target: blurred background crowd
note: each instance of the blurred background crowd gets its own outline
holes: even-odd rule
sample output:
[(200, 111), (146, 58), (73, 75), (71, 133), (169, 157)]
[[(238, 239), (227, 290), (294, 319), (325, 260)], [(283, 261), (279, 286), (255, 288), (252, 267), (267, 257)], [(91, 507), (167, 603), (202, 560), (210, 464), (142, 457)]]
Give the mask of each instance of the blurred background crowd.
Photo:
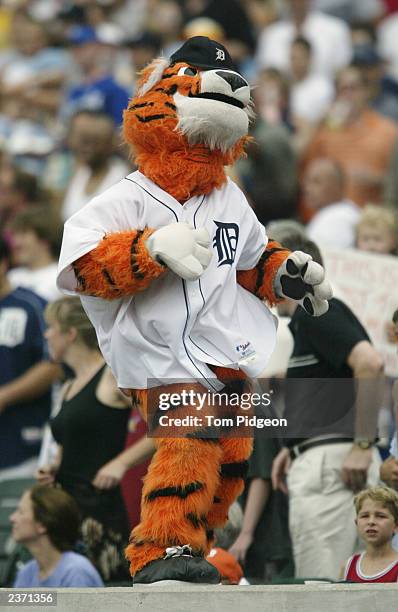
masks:
[[(282, 233), (299, 232), (323, 248), (352, 249), (395, 259), (398, 249), (398, 0), (4, 0), (0, 1), (0, 425), (0, 581), (9, 584), (20, 560), (7, 530), (9, 509), (32, 477), (51, 485), (56, 478), (76, 501), (83, 517), (84, 550), (100, 574), (88, 573), (91, 586), (128, 578), (121, 556), (130, 527), (138, 522), (140, 486), (152, 446), (143, 442), (145, 427), (136, 408), (128, 407), (110, 379), (79, 305), (63, 303), (55, 283), (63, 222), (96, 195), (135, 169), (121, 138), (122, 113), (135, 91), (137, 74), (157, 55), (170, 56), (189, 36), (204, 35), (224, 43), (239, 70), (252, 85), (255, 114), (247, 157), (228, 170), (246, 194), (260, 221), (271, 229), (278, 220), (285, 220)], [(288, 531), (286, 496), (277, 500), (271, 490), (271, 465), (280, 448), (270, 443), (257, 453), (251, 472), (262, 501), (256, 524), (250, 524), (251, 536), (232, 546), (242, 527), (242, 517), (234, 515), (227, 547), (244, 564), (253, 541), (262, 550), (253, 552), (245, 571), (254, 583), (268, 581), (279, 575), (294, 576)], [(24, 497), (21, 511), (46, 524), (46, 518), (35, 516), (45, 502), (35, 490)], [(44, 576), (49, 576), (66, 548), (49, 541), (40, 554), (51, 561)], [(383, 438), (391, 438), (393, 427), (391, 394), (384, 402)], [(397, 342), (391, 312), (384, 313), (386, 342)], [(72, 477), (84, 463), (80, 484)], [(67, 500), (55, 498), (50, 502), (66, 508)], [(42, 429), (53, 411), (52, 429)], [(60, 381), (71, 380), (60, 393)], [(110, 430), (113, 443), (105, 443)], [(68, 403), (68, 420), (62, 413)], [(25, 543), (27, 535), (15, 539)]]

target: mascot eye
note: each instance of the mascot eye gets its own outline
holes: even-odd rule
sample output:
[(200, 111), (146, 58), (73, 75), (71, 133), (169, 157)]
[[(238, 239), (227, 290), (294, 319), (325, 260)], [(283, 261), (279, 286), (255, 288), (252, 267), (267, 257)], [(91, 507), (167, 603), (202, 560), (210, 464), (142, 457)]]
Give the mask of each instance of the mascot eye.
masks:
[(180, 68), (177, 74), (179, 75), (177, 76), (195, 76), (198, 72), (195, 68), (187, 67), (183, 67), (181, 68)]

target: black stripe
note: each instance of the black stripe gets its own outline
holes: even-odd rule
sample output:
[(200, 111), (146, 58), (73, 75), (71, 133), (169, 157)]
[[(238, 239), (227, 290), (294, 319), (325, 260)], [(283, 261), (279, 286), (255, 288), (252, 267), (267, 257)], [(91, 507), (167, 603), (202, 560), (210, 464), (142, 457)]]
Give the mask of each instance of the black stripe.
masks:
[(139, 108), (141, 108), (149, 106), (154, 106), (154, 102), (147, 102), (143, 103), (135, 104), (129, 107), (128, 110), (133, 110)]
[(244, 104), (240, 101), (234, 98), (220, 93), (212, 92), (208, 92), (193, 94), (190, 92), (188, 96), (193, 98), (210, 99), (219, 101), (224, 102), (242, 109), (244, 108)]
[(176, 92), (178, 88), (177, 85), (173, 84), (169, 89), (167, 89), (160, 87), (156, 88), (154, 91), (158, 92), (162, 92), (166, 94), (167, 95), (174, 95)]
[(196, 481), (185, 486), (169, 487), (152, 491), (146, 496), (147, 501), (151, 501), (159, 497), (163, 497), (176, 496), (182, 499), (186, 499), (189, 495), (203, 489), (204, 487), (203, 483)]
[(259, 265), (261, 261), (265, 264), (268, 260), (275, 252), (286, 251), (286, 249), (277, 247), (275, 247), (271, 249), (266, 249), (263, 253), (257, 265), (258, 266)]
[(268, 260), (275, 252), (283, 251), (287, 250), (282, 248), (272, 248), (264, 251), (259, 261), (256, 266), (257, 272), (257, 277), (255, 289), (254, 293), (257, 294), (263, 282), (265, 271), (265, 267)]
[(104, 270), (103, 268), (102, 273), (109, 284), (113, 286), (116, 286), (116, 284), (112, 278), (109, 272), (105, 269)]
[(136, 263), (135, 262), (132, 266), (132, 271), (134, 275), (134, 277), (138, 280), (143, 280), (146, 276), (144, 273), (140, 272), (139, 265)]
[(205, 514), (203, 514), (200, 516), (200, 520), (203, 526), (207, 527), (208, 526), (208, 522), (207, 518)]
[(166, 101), (165, 106), (166, 106), (170, 108), (175, 111), (177, 110), (176, 104), (175, 106), (173, 103), (167, 102)]
[(131, 254), (135, 254), (136, 249), (138, 241), (140, 238), (143, 232), (143, 230), (137, 230), (137, 233), (135, 237), (132, 242), (131, 247), (131, 251), (130, 249)]
[(207, 518), (205, 514), (201, 514), (200, 518), (194, 513), (189, 513), (185, 516), (191, 523), (194, 527), (196, 529), (198, 529), (202, 527), (208, 528), (208, 522)]
[(222, 502), (222, 499), (220, 497), (216, 496), (213, 497), (213, 502), (214, 504), (218, 504)]
[(244, 462), (227, 463), (221, 465), (221, 476), (224, 477), (238, 478), (243, 478), (246, 476), (248, 469), (248, 461), (242, 461)]
[(85, 288), (86, 290), (86, 281), (84, 277), (79, 274), (76, 263), (74, 262), (72, 265), (75, 275), (78, 284), (84, 292)]
[(186, 516), (186, 517), (194, 527), (196, 529), (198, 529), (202, 527), (201, 522), (197, 515), (196, 515), (193, 513), (188, 513)]
[(260, 258), (260, 259), (256, 266), (257, 274), (257, 276), (256, 283), (254, 292), (256, 296), (263, 282), (265, 271), (265, 264), (268, 259), (267, 252), (268, 251), (264, 251)]
[(206, 530), (206, 537), (208, 541), (212, 540), (214, 537), (214, 530)]
[(130, 251), (130, 257), (132, 273), (137, 280), (141, 280), (145, 278), (145, 274), (140, 271), (138, 263), (136, 261), (136, 251), (139, 241), (142, 236), (143, 232), (142, 230), (138, 230), (136, 235), (131, 244)]
[(218, 444), (219, 442), (219, 437), (213, 434), (219, 433), (219, 428), (209, 426), (200, 430), (187, 434), (185, 438), (209, 443)]
[(154, 120), (160, 120), (171, 116), (166, 114), (162, 114), (152, 115), (147, 117), (143, 117), (137, 114), (136, 117), (140, 122), (145, 123), (150, 122)]

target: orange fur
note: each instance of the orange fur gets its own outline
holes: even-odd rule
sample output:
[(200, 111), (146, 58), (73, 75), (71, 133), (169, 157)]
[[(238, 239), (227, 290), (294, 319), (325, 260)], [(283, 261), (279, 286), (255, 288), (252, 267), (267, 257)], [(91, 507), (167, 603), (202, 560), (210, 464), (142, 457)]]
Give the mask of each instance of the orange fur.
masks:
[(130, 562), (130, 572), (132, 576), (152, 561), (161, 558), (165, 555), (165, 547), (156, 545), (155, 543), (149, 543), (138, 545), (131, 539), (131, 543), (126, 547), (125, 552), (126, 559)]
[(256, 283), (258, 275), (258, 268), (253, 268), (249, 270), (237, 270), (237, 282), (245, 289), (251, 293), (256, 294)]
[[(150, 257), (145, 246), (145, 241), (154, 230), (146, 229), (138, 240), (135, 251), (135, 255), (132, 262), (131, 247), (137, 235), (137, 230), (119, 232), (107, 235), (96, 248), (74, 262), (75, 273), (80, 284), (78, 291), (83, 294), (109, 299), (114, 299), (126, 295), (131, 295), (143, 290), (156, 278), (165, 273), (167, 269), (159, 264)], [(139, 271), (139, 276), (134, 275), (134, 270)]]
[[(244, 480), (241, 478), (233, 478), (221, 477), (215, 496), (220, 501), (213, 504), (207, 516), (209, 529), (224, 526), (228, 518), (228, 510), (230, 506), (243, 491), (244, 487)], [(221, 439), (220, 442), (223, 454), (222, 457), (222, 463), (228, 463), (241, 462), (247, 460), (250, 456), (252, 452), (253, 444), (252, 438), (228, 438), (226, 439)]]
[[(219, 468), (222, 463), (240, 462), (248, 459), (252, 450), (252, 440), (248, 438), (221, 439), (219, 444), (209, 441), (178, 439), (163, 439), (158, 441), (159, 447), (152, 461), (144, 481), (140, 524), (132, 532), (129, 545), (126, 550), (126, 556), (130, 562), (130, 569), (132, 576), (151, 561), (163, 556), (166, 546), (189, 544), (197, 554), (208, 554), (212, 539), (209, 530), (223, 526), (228, 518), (228, 510), (231, 504), (243, 490), (244, 482), (242, 478), (219, 477)], [(195, 492), (182, 499), (176, 496), (158, 497), (152, 501), (146, 498), (152, 491), (166, 487), (184, 486), (190, 482), (205, 482), (205, 488)], [(201, 524), (195, 527), (187, 517), (188, 513), (198, 517)]]
[[(218, 443), (193, 440), (172, 438), (159, 440), (159, 446), (150, 465), (144, 481), (141, 510), (141, 522), (132, 532), (129, 547), (125, 550), (130, 563), (130, 569), (132, 576), (150, 561), (164, 555), (166, 546), (190, 544), (196, 553), (205, 554), (207, 540), (205, 522), (201, 523), (195, 527), (187, 516), (192, 514), (199, 519), (205, 517), (212, 504), (219, 479), (218, 471), (221, 460), (222, 450)], [(190, 483), (201, 483), (204, 487), (188, 494), (184, 499), (176, 495), (164, 496), (148, 499), (151, 492), (168, 487), (184, 487)], [(158, 555), (160, 547), (163, 555)]]
[[(162, 556), (167, 546), (190, 544), (197, 554), (206, 554), (211, 544), (211, 531), (214, 527), (223, 525), (227, 518), (229, 506), (243, 489), (243, 479), (239, 477), (226, 477), (220, 473), (220, 467), (226, 463), (239, 463), (246, 460), (251, 453), (252, 443), (251, 438), (235, 439), (205, 440), (182, 438), (158, 438), (156, 441), (157, 449), (144, 480), (141, 508), (141, 522), (132, 532), (126, 555), (130, 562), (130, 569), (132, 576), (149, 562)], [(175, 384), (153, 390), (150, 395), (148, 390), (133, 391), (132, 395), (145, 406), (145, 414), (147, 418), (148, 396), (151, 404), (156, 404), (157, 395), (164, 391), (176, 393), (187, 386), (182, 384)], [(202, 483), (202, 488), (191, 492), (183, 498), (173, 494), (151, 498), (152, 492), (171, 487), (183, 488), (191, 483)], [(186, 408), (174, 407), (173, 416), (177, 418), (186, 416)], [(204, 389), (198, 384), (193, 384), (189, 387), (198, 391)], [(196, 517), (197, 523), (193, 524), (189, 516)], [(205, 406), (201, 414), (207, 413)], [(183, 429), (188, 434), (188, 428)]]
[[(238, 283), (246, 289), (261, 299), (267, 300), (270, 305), (274, 305), (283, 299), (275, 295), (273, 288), (273, 284), (277, 271), (290, 254), (289, 250), (283, 248), (278, 242), (269, 240), (264, 255), (273, 249), (282, 249), (273, 253), (263, 262), (262, 257), (256, 267), (250, 270), (238, 271), (237, 276)], [(258, 282), (259, 274), (261, 274), (263, 279), (258, 287)]]
[(231, 368), (227, 368), (218, 366), (210, 365), (210, 369), (213, 371), (217, 378), (227, 384), (229, 381), (239, 379), (243, 380), (247, 378), (244, 372), (240, 370), (236, 370)]
[[(209, 528), (212, 529), (224, 527), (228, 520), (228, 511), (231, 505), (242, 493), (244, 489), (244, 480), (241, 478), (222, 478), (220, 484), (215, 493), (215, 497), (221, 500), (218, 504), (213, 504), (207, 516)], [(205, 553), (208, 554), (208, 548)]]

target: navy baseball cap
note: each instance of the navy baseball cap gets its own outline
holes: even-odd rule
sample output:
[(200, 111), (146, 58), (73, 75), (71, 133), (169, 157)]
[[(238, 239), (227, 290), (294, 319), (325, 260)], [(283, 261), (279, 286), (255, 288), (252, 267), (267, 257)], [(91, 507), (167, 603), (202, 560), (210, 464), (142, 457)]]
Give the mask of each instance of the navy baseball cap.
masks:
[(353, 56), (352, 63), (357, 66), (371, 66), (380, 64), (384, 61), (377, 51), (372, 45), (367, 44), (363, 44), (354, 46)]
[(87, 43), (94, 42), (98, 42), (98, 37), (95, 30), (92, 27), (84, 25), (76, 25), (71, 28), (68, 34), (68, 40), (70, 44), (78, 46)]
[(220, 68), (225, 69), (236, 70), (233, 62), (227, 50), (222, 44), (203, 36), (196, 36), (189, 39), (174, 53), (170, 57), (171, 65), (180, 62), (185, 62), (195, 67), (207, 69), (215, 69)]

